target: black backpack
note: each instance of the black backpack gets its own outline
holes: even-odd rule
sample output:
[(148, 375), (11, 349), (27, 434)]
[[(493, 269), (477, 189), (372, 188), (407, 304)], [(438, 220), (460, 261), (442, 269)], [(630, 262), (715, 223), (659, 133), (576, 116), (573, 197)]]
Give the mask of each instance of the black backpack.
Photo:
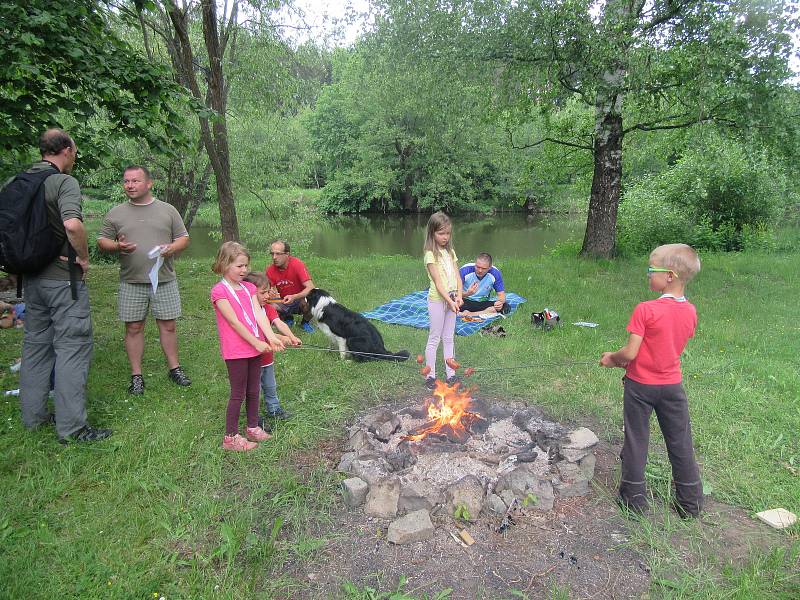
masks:
[(54, 167), (35, 173), (20, 173), (4, 188), (0, 191), (0, 270), (17, 275), (37, 274), (60, 255), (64, 240), (63, 236), (58, 236), (52, 226), (45, 198), (44, 182), (47, 177), (60, 173), (58, 169)]

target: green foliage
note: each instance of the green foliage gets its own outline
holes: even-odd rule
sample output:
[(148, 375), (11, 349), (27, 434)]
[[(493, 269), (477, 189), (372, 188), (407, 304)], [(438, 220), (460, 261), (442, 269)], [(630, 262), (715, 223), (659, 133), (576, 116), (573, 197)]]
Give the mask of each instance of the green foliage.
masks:
[(468, 509), (466, 505), (462, 503), (457, 503), (454, 509), (453, 516), (455, 520), (469, 521), (471, 520), (471, 516)]
[[(181, 88), (173, 83), (165, 70), (150, 63), (114, 34), (111, 24), (114, 17), (103, 3), (93, 0), (78, 0), (66, 3), (32, 0), (23, 3), (6, 0), (0, 0), (0, 14), (4, 15), (0, 29), (0, 45), (3, 49), (3, 60), (0, 65), (0, 149), (13, 159), (8, 163), (27, 161), (29, 149), (48, 126), (68, 127), (76, 139), (83, 155), (82, 165), (94, 164), (109, 152), (108, 140), (123, 136), (138, 138), (160, 153), (169, 154), (186, 140), (182, 132), (183, 116), (191, 106)], [(14, 169), (13, 163), (4, 169)]]
[(787, 191), (786, 181), (778, 167), (768, 159), (765, 152), (746, 148), (732, 139), (713, 134), (688, 149), (675, 164), (656, 175), (642, 177), (629, 187), (620, 206), (619, 218), (618, 245), (621, 252), (643, 254), (659, 244), (678, 242), (689, 243), (697, 248), (715, 250), (768, 249), (776, 247), (770, 230), (782, 212)]

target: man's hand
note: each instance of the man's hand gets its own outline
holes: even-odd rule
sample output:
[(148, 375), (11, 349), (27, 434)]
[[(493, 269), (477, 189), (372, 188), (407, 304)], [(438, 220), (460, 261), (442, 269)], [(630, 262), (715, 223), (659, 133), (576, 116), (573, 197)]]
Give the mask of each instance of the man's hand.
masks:
[(161, 256), (166, 257), (164, 258), (171, 256), (175, 254), (175, 250), (172, 244), (163, 244), (165, 245), (161, 245)]
[(500, 300), (496, 300), (493, 305), (496, 311), (499, 312), (501, 311), (503, 306), (504, 302)]
[(478, 282), (473, 282), (469, 287), (464, 294), (464, 295), (469, 296), (477, 292), (479, 285), (478, 287)]
[(284, 304), (291, 304), (295, 299), (295, 295), (286, 295), (282, 300)]
[(120, 254), (129, 254), (134, 252), (137, 248), (137, 244), (127, 241), (125, 234), (120, 234), (117, 240), (118, 246), (118, 250)]

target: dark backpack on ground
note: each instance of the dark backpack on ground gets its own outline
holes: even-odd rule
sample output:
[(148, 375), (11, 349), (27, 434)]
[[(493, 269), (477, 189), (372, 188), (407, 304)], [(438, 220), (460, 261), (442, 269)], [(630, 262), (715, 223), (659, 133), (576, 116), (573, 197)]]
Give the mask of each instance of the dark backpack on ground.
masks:
[(0, 270), (18, 275), (18, 289), (21, 288), (22, 275), (34, 275), (40, 272), (61, 254), (64, 238), (56, 234), (51, 224), (51, 220), (45, 198), (44, 182), (48, 176), (60, 173), (58, 169), (54, 167), (35, 173), (20, 173), (0, 191)]

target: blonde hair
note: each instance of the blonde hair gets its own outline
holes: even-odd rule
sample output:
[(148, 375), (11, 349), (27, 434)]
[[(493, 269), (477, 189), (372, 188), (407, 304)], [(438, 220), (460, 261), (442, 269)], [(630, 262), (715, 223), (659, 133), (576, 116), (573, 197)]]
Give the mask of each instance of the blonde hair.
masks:
[(249, 263), (250, 255), (247, 249), (241, 244), (237, 242), (229, 241), (222, 244), (218, 252), (215, 260), (212, 266), (212, 271), (223, 276), (227, 269), (238, 257), (243, 255), (247, 257)]
[(675, 272), (680, 280), (685, 283), (694, 278), (701, 268), (701, 262), (695, 250), (686, 244), (677, 243), (663, 245), (656, 248), (650, 253), (650, 262), (657, 261), (662, 266)]
[(270, 283), (266, 275), (259, 271), (251, 271), (243, 280), (253, 284), (258, 290), (270, 287)]
[[(443, 211), (438, 211), (431, 215), (427, 224), (426, 237), (423, 248), (424, 252), (430, 251), (434, 254), (434, 259), (437, 263), (440, 253), (437, 251), (438, 245), (435, 240), (434, 234), (448, 226), (452, 228), (452, 223), (449, 217)], [(452, 257), (455, 252), (452, 243), (452, 234), (446, 245), (445, 249)]]

